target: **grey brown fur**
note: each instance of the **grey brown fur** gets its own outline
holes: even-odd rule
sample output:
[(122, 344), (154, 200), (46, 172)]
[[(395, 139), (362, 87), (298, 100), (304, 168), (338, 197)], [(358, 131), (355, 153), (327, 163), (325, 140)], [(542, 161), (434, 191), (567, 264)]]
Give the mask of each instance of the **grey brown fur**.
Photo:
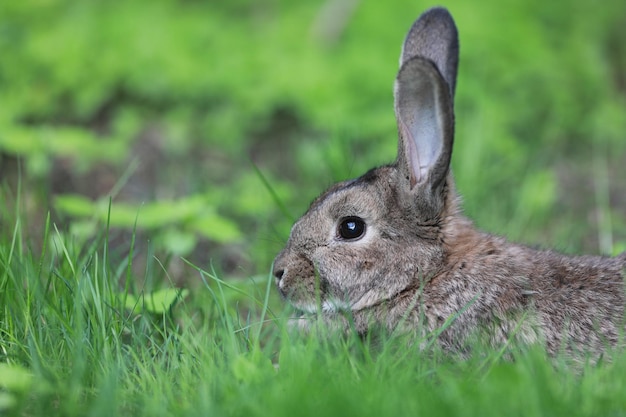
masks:
[[(325, 321), (343, 326), (346, 322), (340, 311), (350, 310), (357, 330), (362, 333), (379, 324), (394, 330), (400, 323), (406, 331), (433, 332), (450, 319), (456, 317), (437, 339), (446, 350), (462, 351), (471, 337), (477, 336), (496, 348), (513, 339), (522, 343), (544, 343), (548, 352), (588, 353), (595, 357), (607, 348), (621, 345), (624, 323), (626, 253), (614, 258), (591, 256), (572, 257), (553, 252), (532, 249), (477, 230), (462, 214), (449, 167), (454, 135), (453, 103), (458, 56), (457, 29), (446, 9), (435, 8), (426, 12), (414, 23), (404, 44), (394, 95), (399, 134), (398, 158), (394, 164), (374, 169), (357, 179), (336, 184), (315, 200), (307, 212), (293, 227), (286, 248), (275, 258), (274, 271), (279, 292), (297, 309), (314, 314), (321, 311)], [(344, 237), (338, 229), (348, 217), (362, 219), (366, 232), (353, 239)]]

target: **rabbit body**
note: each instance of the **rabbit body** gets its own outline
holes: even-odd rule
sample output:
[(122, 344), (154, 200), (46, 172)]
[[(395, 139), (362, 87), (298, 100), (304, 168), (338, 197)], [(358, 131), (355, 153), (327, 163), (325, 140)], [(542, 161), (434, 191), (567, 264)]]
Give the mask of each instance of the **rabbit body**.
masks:
[[(373, 326), (383, 326), (390, 330), (399, 327), (425, 335), (447, 325), (437, 339), (444, 349), (461, 352), (475, 335), (496, 348), (513, 339), (522, 343), (544, 343), (548, 352), (555, 354), (560, 351), (598, 353), (621, 344), (624, 322), (626, 253), (614, 258), (591, 256), (572, 257), (549, 251), (535, 250), (477, 230), (460, 211), (460, 202), (449, 167), (454, 135), (453, 103), (458, 55), (458, 40), (454, 22), (446, 9), (434, 8), (424, 13), (414, 24), (405, 41), (394, 92), (399, 134), (398, 158), (394, 164), (376, 168), (356, 179), (336, 184), (316, 199), (293, 227), (287, 245), (274, 261), (274, 272), (279, 291), (296, 309), (313, 314), (320, 312), (326, 322), (339, 326), (348, 326), (344, 312), (349, 311), (358, 332), (365, 333)], [(298, 320), (306, 328), (307, 320)]]

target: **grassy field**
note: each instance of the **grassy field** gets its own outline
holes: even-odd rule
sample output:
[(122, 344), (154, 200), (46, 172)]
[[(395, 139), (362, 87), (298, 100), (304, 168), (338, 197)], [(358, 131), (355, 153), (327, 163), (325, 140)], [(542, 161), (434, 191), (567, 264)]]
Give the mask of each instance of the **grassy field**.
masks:
[[(566, 415), (571, 416), (626, 415), (626, 355), (608, 355), (597, 364), (574, 365), (558, 358), (549, 361), (540, 348), (520, 349), (510, 345), (497, 352), (476, 347), (470, 358), (458, 359), (442, 355), (434, 346), (421, 351), (398, 335), (383, 335), (371, 340), (334, 335), (321, 328), (308, 338), (289, 332), (285, 316), (271, 300), (272, 282), (269, 276), (250, 282), (223, 281), (213, 272), (189, 265), (199, 283), (192, 291), (168, 288), (153, 291), (136, 288), (129, 274), (133, 254), (122, 264), (111, 265), (106, 234), (89, 246), (78, 246), (47, 221), (43, 238), (48, 243), (41, 253), (32, 253), (23, 237), (24, 220), (17, 218), (13, 230), (4, 234), (0, 243), (0, 307), (2, 362), (0, 366), (0, 411), (1, 415), (30, 416), (197, 416), (218, 415), (241, 416), (398, 415), (529, 416)], [(154, 259), (145, 267), (147, 281), (162, 266)]]
[[(292, 222), (326, 186), (392, 160), (397, 148), (391, 89), (401, 43), (413, 19), (432, 4), (412, 1), (287, 0), (82, 2), (67, 0), (0, 1), (0, 229), (0, 415), (14, 416), (256, 416), (519, 415), (626, 416), (626, 355), (619, 351), (592, 365), (547, 358), (540, 347), (505, 346), (497, 352), (476, 346), (469, 359), (445, 356), (433, 345), (421, 351), (399, 335), (378, 335), (371, 340), (334, 335), (321, 328), (308, 338), (288, 330), (289, 309), (279, 300), (270, 275), (271, 261), (287, 239)], [(616, 254), (626, 249), (626, 45), (623, 41), (626, 2), (610, 0), (601, 6), (585, 0), (482, 2), (446, 1), (459, 26), (461, 49), (453, 171), (467, 213), (483, 229), (534, 245), (552, 246), (566, 252)]]

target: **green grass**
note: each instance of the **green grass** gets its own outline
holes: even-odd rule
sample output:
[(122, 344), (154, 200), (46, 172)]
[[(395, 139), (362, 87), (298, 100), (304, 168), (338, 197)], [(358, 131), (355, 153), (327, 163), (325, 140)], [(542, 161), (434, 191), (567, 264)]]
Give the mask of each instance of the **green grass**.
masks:
[(477, 348), (467, 359), (446, 356), (433, 347), (421, 350), (398, 335), (382, 335), (372, 340), (336, 336), (321, 328), (308, 337), (289, 331), (283, 306), (275, 300), (270, 276), (248, 281), (223, 281), (212, 272), (187, 264), (187, 273), (198, 281), (186, 291), (174, 291), (171, 284), (158, 288), (155, 277), (161, 266), (156, 258), (149, 259), (141, 288), (130, 264), (136, 253), (114, 265), (109, 253), (106, 228), (100, 238), (87, 245), (79, 245), (47, 219), (43, 239), (45, 243), (41, 254), (32, 251), (23, 236), (24, 220), (15, 214), (14, 228), (0, 235), (0, 414), (19, 416), (199, 416), (216, 415), (249, 416), (327, 416), (445, 415), (482, 416), (522, 415), (529, 416), (562, 415), (575, 416), (626, 415), (626, 356), (618, 355), (599, 364), (572, 367), (560, 359), (548, 360), (540, 348), (512, 349), (503, 360), (501, 352)]
[[(433, 4), (414, 0), (362, 1), (344, 21), (328, 20), (327, 6), (345, 1), (287, 0), (82, 2), (73, 0), (0, 1), (0, 351), (0, 416), (193, 416), (460, 415), (465, 416), (552, 415), (585, 416), (626, 415), (626, 356), (620, 353), (596, 365), (570, 366), (564, 359), (548, 360), (540, 348), (491, 351), (477, 346), (469, 359), (450, 358), (433, 348), (420, 351), (397, 334), (368, 341), (321, 332), (309, 338), (293, 334), (287, 327), (288, 311), (276, 295), (268, 270), (272, 259), (284, 243), (294, 219), (325, 186), (394, 159), (397, 143), (391, 88), (401, 42), (414, 17)], [(453, 171), (468, 214), (480, 227), (519, 240), (576, 253), (617, 253), (626, 249), (624, 158), (626, 45), (622, 40), (626, 2), (609, 0), (600, 7), (586, 0), (511, 0), (445, 1), (458, 23), (461, 49)]]

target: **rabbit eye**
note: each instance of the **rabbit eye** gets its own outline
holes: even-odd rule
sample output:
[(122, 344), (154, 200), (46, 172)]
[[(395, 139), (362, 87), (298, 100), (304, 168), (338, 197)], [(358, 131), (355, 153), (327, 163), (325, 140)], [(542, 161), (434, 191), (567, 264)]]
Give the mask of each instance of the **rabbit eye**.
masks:
[(348, 217), (341, 220), (338, 229), (338, 233), (341, 238), (347, 240), (352, 240), (360, 238), (365, 232), (365, 228), (366, 228), (364, 220), (358, 217)]

